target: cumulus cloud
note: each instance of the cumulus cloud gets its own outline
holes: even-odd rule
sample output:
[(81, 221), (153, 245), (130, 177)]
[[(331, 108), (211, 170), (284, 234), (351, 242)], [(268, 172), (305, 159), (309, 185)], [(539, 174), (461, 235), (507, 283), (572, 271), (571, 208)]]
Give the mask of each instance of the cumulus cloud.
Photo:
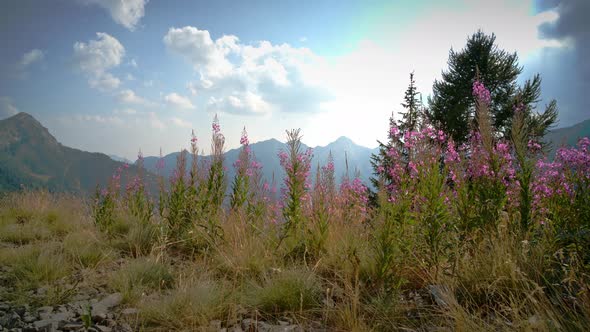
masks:
[(92, 88), (96, 88), (102, 91), (106, 91), (113, 90), (119, 87), (121, 83), (120, 79), (107, 72), (108, 73), (102, 73), (93, 77), (89, 78), (88, 82)]
[(188, 84), (187, 82), (187, 89), (190, 93), (192, 96), (196, 96), (198, 92), (198, 88), (197, 83), (193, 82), (189, 82)]
[(172, 116), (171, 121), (175, 126), (182, 128), (192, 128), (192, 124), (189, 122), (184, 120), (177, 117), (173, 117)]
[(185, 110), (194, 109), (195, 107), (192, 103), (189, 98), (183, 96), (176, 93), (170, 93), (164, 97), (164, 99), (168, 105), (176, 109), (181, 109)]
[(264, 114), (270, 111), (272, 107), (269, 103), (263, 100), (262, 97), (251, 92), (245, 92), (243, 93), (219, 98), (211, 97), (207, 105), (207, 109), (212, 112), (225, 112), (239, 115), (250, 114)]
[(143, 98), (137, 95), (133, 90), (127, 89), (122, 91), (116, 96), (116, 97), (118, 101), (122, 103), (129, 104), (147, 106), (152, 106), (155, 104), (154, 103)]
[(194, 27), (187, 26), (182, 28), (170, 28), (163, 40), (167, 48), (172, 52), (180, 55), (193, 64), (194, 68), (201, 71), (204, 75), (216, 78), (225, 76), (232, 71), (232, 64), (224, 57), (231, 48), (231, 40), (237, 40), (237, 37), (232, 37), (219, 40), (219, 43), (214, 43), (207, 30), (200, 30)]
[(148, 1), (149, 0), (78, 0), (87, 5), (97, 5), (108, 11), (115, 22), (133, 31), (136, 27), (140, 20), (145, 14), (145, 7)]
[(44, 52), (39, 49), (34, 49), (24, 54), (23, 55), (19, 63), (22, 68), (25, 68), (34, 63), (43, 60), (44, 56)]
[(17, 108), (15, 107), (13, 102), (11, 98), (6, 96), (0, 96), (0, 119), (3, 119), (14, 115), (18, 113), (19, 112)]
[(74, 62), (79, 69), (89, 77), (89, 84), (93, 87), (104, 90), (108, 90), (116, 88), (120, 85), (120, 80), (107, 71), (110, 69), (119, 66), (125, 55), (125, 50), (122, 44), (115, 38), (105, 33), (97, 32), (97, 38), (86, 43), (82, 42), (77, 42), (73, 45), (74, 53)]
[(171, 28), (163, 39), (168, 50), (183, 57), (200, 75), (199, 83), (192, 82), (187, 86), (190, 92), (195, 95), (197, 90), (209, 95), (208, 110), (238, 114), (263, 114), (273, 110), (288, 112), (313, 112), (319, 110), (321, 102), (329, 99), (329, 93), (310, 78), (313, 71), (321, 60), (307, 48), (295, 48), (287, 44), (275, 45), (267, 41), (262, 41), (255, 44), (241, 44), (237, 36), (225, 35), (215, 40), (212, 39), (208, 31), (187, 26), (182, 28)]

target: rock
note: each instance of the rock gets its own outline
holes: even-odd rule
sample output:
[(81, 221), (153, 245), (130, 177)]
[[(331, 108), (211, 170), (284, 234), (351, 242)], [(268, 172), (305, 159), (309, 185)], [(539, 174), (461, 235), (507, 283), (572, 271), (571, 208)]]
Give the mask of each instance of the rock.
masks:
[(138, 314), (139, 314), (139, 310), (135, 308), (126, 308), (121, 311), (121, 314), (124, 316), (134, 316)]
[(93, 322), (99, 322), (99, 323), (104, 321), (107, 319), (107, 315), (105, 311), (101, 311), (105, 309), (100, 309), (96, 311), (95, 312), (94, 308), (91, 317)]
[(107, 319), (109, 314), (109, 310), (117, 306), (121, 303), (122, 299), (122, 295), (119, 293), (113, 293), (104, 298), (100, 301), (97, 302), (92, 305), (91, 316), (94, 321), (101, 322)]
[(257, 325), (257, 331), (262, 332), (267, 332), (271, 331), (272, 325), (268, 324), (269, 323), (261, 322), (259, 321)]
[(118, 306), (122, 301), (123, 299), (122, 295), (119, 293), (114, 293), (109, 295), (97, 303), (97, 305), (99, 305), (103, 306), (108, 309)]
[(22, 319), (26, 323), (31, 323), (37, 320), (37, 318), (29, 313), (25, 313), (25, 314)]
[(229, 332), (241, 332), (245, 331), (240, 327), (242, 326), (235, 324), (237, 325), (232, 326), (229, 330)]
[(81, 323), (66, 323), (61, 329), (65, 331), (76, 331), (84, 328), (84, 325)]
[(42, 319), (44, 320), (40, 320), (33, 323), (33, 327), (38, 331), (47, 332), (52, 332), (57, 330), (57, 325), (53, 320), (49, 319)]
[(246, 331), (253, 330), (256, 328), (255, 321), (252, 319), (244, 319), (241, 324), (241, 328)]
[(98, 331), (103, 332), (111, 332), (112, 330), (111, 328), (103, 325), (96, 325), (95, 327)]
[(53, 311), (53, 307), (49, 306), (45, 306), (37, 309), (37, 311), (38, 315), (41, 320), (45, 320), (49, 319)]
[(221, 330), (222, 322), (219, 320), (214, 320), (212, 321), (211, 321), (209, 326), (210, 326), (211, 329), (217, 331)]
[(296, 325), (287, 325), (279, 326), (275, 325), (269, 330), (272, 332), (301, 332), (305, 331), (300, 327)]
[(437, 285), (430, 285), (427, 287), (430, 294), (434, 299), (437, 304), (438, 305), (442, 307), (446, 307), (449, 305), (448, 304), (445, 300), (445, 293), (444, 295), (445, 290), (443, 286)]
[(14, 312), (18, 314), (20, 318), (21, 317), (24, 316), (25, 312), (26, 314), (26, 310), (25, 306), (18, 306), (14, 308)]

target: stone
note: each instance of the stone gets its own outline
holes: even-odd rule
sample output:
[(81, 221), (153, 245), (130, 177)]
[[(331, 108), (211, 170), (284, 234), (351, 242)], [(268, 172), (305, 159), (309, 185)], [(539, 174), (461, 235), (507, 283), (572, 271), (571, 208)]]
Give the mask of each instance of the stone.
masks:
[(108, 309), (118, 306), (122, 301), (123, 299), (122, 294), (118, 293), (113, 293), (104, 298), (96, 304), (103, 306)]
[(301, 332), (299, 331), (303, 332), (303, 329), (300, 327), (296, 325), (284, 325), (280, 326), (274, 325), (270, 330), (270, 332)]
[(438, 305), (442, 307), (446, 307), (449, 305), (448, 304), (445, 300), (444, 289), (442, 286), (436, 285), (430, 285), (427, 287), (430, 294), (434, 299), (437, 304)]
[(139, 314), (139, 310), (135, 308), (126, 308), (121, 311), (121, 314), (124, 316), (134, 316), (138, 314)]
[(243, 330), (248, 331), (251, 329), (255, 329), (256, 328), (255, 321), (252, 319), (248, 319), (250, 318), (242, 320), (241, 327)]
[(72, 322), (65, 324), (61, 329), (65, 331), (76, 331), (84, 328), (84, 324), (80, 323), (70, 323)]
[(111, 328), (103, 325), (96, 325), (95, 327), (98, 331), (103, 332), (111, 332), (112, 330)]
[(257, 331), (262, 332), (267, 332), (271, 331), (272, 326), (269, 324), (264, 322), (260, 322), (260, 320), (257, 325)]
[(38, 315), (41, 320), (46, 320), (50, 318), (53, 311), (53, 307), (49, 306), (45, 306), (37, 309), (37, 311)]
[(33, 327), (38, 331), (43, 332), (52, 332), (57, 330), (57, 325), (53, 320), (49, 319), (44, 319), (42, 320), (36, 321), (33, 323)]
[(210, 322), (210, 328), (216, 331), (219, 331), (221, 329), (222, 323), (220, 320), (214, 320)]
[(37, 318), (29, 313), (26, 313), (22, 318), (25, 323), (31, 323), (37, 320)]
[(229, 329), (229, 332), (241, 332), (245, 331), (241, 328), (241, 326), (237, 324), (233, 326)]

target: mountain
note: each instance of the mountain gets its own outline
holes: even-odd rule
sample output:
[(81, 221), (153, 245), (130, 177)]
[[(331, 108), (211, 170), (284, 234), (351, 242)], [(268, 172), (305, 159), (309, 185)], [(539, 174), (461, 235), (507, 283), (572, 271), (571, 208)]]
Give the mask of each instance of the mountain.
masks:
[[(87, 152), (64, 146), (57, 141), (37, 120), (27, 113), (21, 113), (0, 121), (0, 191), (18, 190), (22, 185), (28, 188), (45, 188), (51, 191), (91, 192), (97, 184), (105, 185), (116, 169), (124, 164), (113, 160), (105, 154)], [(130, 177), (137, 173), (137, 169), (131, 166), (128, 170)]]
[(580, 138), (585, 137), (590, 137), (590, 119), (589, 119), (572, 126), (551, 130), (546, 136), (545, 139), (546, 142), (551, 143), (552, 152), (553, 152), (563, 145), (570, 146), (575, 146)]
[[(354, 175), (355, 169), (360, 172), (361, 178), (365, 183), (369, 183), (369, 178), (373, 172), (370, 163), (370, 157), (376, 150), (358, 145), (348, 138), (341, 137), (326, 146), (320, 146), (313, 148), (313, 153), (311, 178), (315, 180), (315, 174), (318, 162), (321, 166), (326, 164), (330, 151), (333, 157), (337, 181), (340, 181), (346, 173), (346, 167), (347, 161), (350, 176)], [(271, 139), (251, 144), (250, 147), (257, 161), (262, 164), (263, 177), (269, 182), (273, 179), (273, 175), (278, 186), (284, 175), (277, 155), (279, 151), (288, 149), (286, 144), (275, 139)], [(228, 185), (236, 173), (232, 165), (238, 158), (241, 147), (227, 151), (224, 155), (227, 171)], [(163, 173), (167, 176), (171, 175), (176, 166), (176, 159), (180, 152), (176, 152), (164, 156), (164, 166)], [(157, 173), (156, 164), (160, 157), (144, 157), (144, 164), (147, 170), (153, 173)], [(308, 145), (302, 144), (302, 150), (308, 149)], [(206, 160), (210, 156), (201, 156), (199, 157)], [(190, 161), (190, 156), (187, 161), (187, 166)]]
[(129, 160), (129, 159), (115, 155), (107, 155), (113, 160), (119, 162), (130, 164), (133, 162)]

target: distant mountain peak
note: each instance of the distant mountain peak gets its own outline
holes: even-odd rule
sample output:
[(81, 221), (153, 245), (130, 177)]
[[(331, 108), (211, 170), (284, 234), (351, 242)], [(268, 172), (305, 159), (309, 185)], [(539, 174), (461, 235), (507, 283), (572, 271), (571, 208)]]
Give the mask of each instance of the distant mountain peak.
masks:
[(43, 126), (40, 122), (31, 115), (25, 112), (21, 112), (13, 116), (0, 121), (0, 137), (5, 145), (23, 141), (24, 140), (32, 142), (47, 144), (54, 146), (59, 144), (55, 137), (51, 135), (48, 129)]
[(336, 139), (333, 143), (346, 144), (355, 144), (351, 139), (345, 136), (340, 136), (340, 137)]

